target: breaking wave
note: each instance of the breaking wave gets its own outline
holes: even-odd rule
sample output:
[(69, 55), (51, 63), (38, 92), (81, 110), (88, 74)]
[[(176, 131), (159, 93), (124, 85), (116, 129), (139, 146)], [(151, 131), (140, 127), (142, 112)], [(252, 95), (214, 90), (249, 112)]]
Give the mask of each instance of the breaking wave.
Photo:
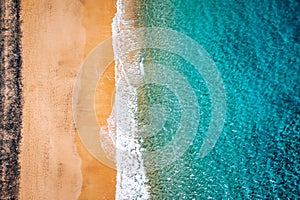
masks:
[(109, 126), (114, 126), (116, 133), (110, 132), (111, 137), (116, 134), (116, 139), (115, 143), (116, 147), (117, 183), (116, 190), (116, 199), (149, 199), (150, 195), (150, 190), (143, 161), (142, 154), (143, 149), (137, 140), (138, 129), (138, 125), (136, 121), (137, 107), (137, 90), (131, 82), (133, 78), (137, 78), (141, 75), (140, 64), (141, 59), (139, 55), (139, 51), (129, 52), (126, 46), (131, 43), (136, 43), (139, 38), (135, 37), (130, 41), (121, 39), (120, 37), (115, 37), (119, 34), (121, 34), (125, 31), (129, 33), (136, 28), (137, 18), (136, 20), (134, 8), (135, 0), (117, 0), (117, 12), (113, 20), (112, 28), (113, 30), (113, 43), (115, 62), (116, 96), (112, 115), (113, 120), (108, 121)]

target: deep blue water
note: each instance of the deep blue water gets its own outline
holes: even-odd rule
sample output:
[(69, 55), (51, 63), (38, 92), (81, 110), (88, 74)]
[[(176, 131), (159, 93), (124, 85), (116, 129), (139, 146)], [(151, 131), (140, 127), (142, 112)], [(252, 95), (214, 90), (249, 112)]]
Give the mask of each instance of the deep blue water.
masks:
[[(261, 1), (231, 0), (139, 0), (138, 13), (139, 27), (159, 27), (173, 29), (194, 39), (207, 51), (215, 62), (224, 83), (227, 104), (226, 119), (222, 133), (214, 149), (203, 159), (199, 158), (198, 153), (210, 116), (209, 93), (201, 76), (195, 72), (190, 64), (176, 55), (156, 49), (146, 49), (144, 55), (149, 62), (167, 63), (187, 78), (197, 96), (203, 118), (200, 121), (197, 135), (188, 151), (175, 162), (164, 168), (148, 174), (151, 187), (151, 198), (156, 199), (300, 199), (300, 22), (300, 2), (296, 0), (265, 0)], [(145, 147), (150, 151), (170, 140), (178, 127), (180, 115), (179, 103), (172, 92), (149, 86), (145, 86), (143, 95), (149, 97), (147, 101), (151, 105), (156, 102), (169, 108), (166, 117), (165, 129), (154, 136), (145, 139)]]

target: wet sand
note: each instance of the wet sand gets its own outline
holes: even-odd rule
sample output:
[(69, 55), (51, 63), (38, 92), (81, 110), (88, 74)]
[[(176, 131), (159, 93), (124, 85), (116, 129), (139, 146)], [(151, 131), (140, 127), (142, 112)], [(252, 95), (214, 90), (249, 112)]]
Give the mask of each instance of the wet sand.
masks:
[(115, 182), (116, 172), (100, 163), (90, 155), (84, 147), (76, 134), (72, 116), (72, 92), (76, 75), (85, 57), (99, 42), (111, 37), (111, 24), (115, 11), (114, 0), (84, 0), (80, 1), (70, 0), (42, 0), (38, 1), (23, 1), (22, 5), (23, 35), (22, 43), (24, 98), (22, 142), (20, 159), (21, 167), (20, 199), (28, 200), (33, 199), (71, 199), (115, 199)]
[[(105, 166), (95, 159), (90, 155), (77, 137), (76, 139), (78, 146), (78, 150), (80, 155), (83, 160), (82, 166), (83, 176), (83, 186), (81, 194), (79, 198), (80, 200), (84, 200), (91, 199), (100, 200), (105, 199), (110, 200), (115, 198), (116, 174), (115, 170)], [(83, 25), (86, 31), (86, 36), (85, 57), (101, 42), (111, 37), (112, 33), (111, 23), (116, 11), (115, 4), (115, 0), (107, 0), (103, 1), (95, 0), (85, 0), (84, 3), (84, 10)], [(110, 112), (111, 108), (108, 107), (107, 110), (104, 110), (104, 113)], [(106, 90), (108, 94), (111, 92), (109, 86)], [(104, 115), (107, 117), (109, 115)]]

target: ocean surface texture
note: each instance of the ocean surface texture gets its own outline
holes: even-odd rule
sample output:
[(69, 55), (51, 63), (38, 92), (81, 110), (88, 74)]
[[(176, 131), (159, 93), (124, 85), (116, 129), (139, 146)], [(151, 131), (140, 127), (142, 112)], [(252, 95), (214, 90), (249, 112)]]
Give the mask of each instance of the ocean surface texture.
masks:
[[(210, 125), (210, 120), (218, 110), (212, 109), (212, 97), (207, 83), (192, 63), (173, 51), (159, 48), (145, 48), (139, 51), (140, 73), (149, 76), (165, 77), (166, 85), (149, 81), (145, 84), (137, 88), (137, 127), (145, 127), (154, 126), (146, 134), (142, 133), (138, 136), (139, 143), (143, 148), (145, 170), (150, 187), (150, 195), (152, 199), (289, 199), (300, 199), (300, 81), (299, 77), (300, 59), (300, 2), (296, 0), (265, 0), (261, 1), (231, 0), (226, 1), (222, 0), (209, 1), (205, 0), (138, 0), (135, 11), (139, 21), (130, 20), (131, 16), (125, 17), (120, 29), (144, 27), (171, 29), (191, 38), (205, 49), (215, 64), (223, 83), (226, 95), (226, 117), (222, 131), (214, 147), (205, 157), (199, 156), (199, 152)], [(186, 125), (181, 122), (185, 115), (182, 95), (189, 95), (190, 89), (194, 93), (200, 118), (191, 114), (188, 119), (198, 124), (198, 128), (190, 146), (183, 153), (175, 144), (172, 152), (178, 156), (174, 161), (163, 167), (158, 167), (154, 164), (161, 163), (160, 155), (147, 157), (149, 152), (156, 152), (175, 138), (179, 129)], [(179, 83), (176, 76), (183, 77), (188, 84), (179, 86), (187, 92), (172, 91), (172, 85)], [(147, 34), (138, 41), (147, 41)], [(162, 33), (156, 32), (158, 38)]]

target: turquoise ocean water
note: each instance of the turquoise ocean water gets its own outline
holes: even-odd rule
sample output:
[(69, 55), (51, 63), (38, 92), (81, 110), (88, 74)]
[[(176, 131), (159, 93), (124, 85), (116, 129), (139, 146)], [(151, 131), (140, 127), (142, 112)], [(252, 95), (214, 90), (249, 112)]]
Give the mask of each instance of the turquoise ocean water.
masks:
[[(226, 93), (226, 101), (227, 105), (226, 118), (222, 133), (214, 149), (205, 158), (200, 158), (198, 154), (211, 116), (211, 109), (209, 92), (203, 79), (192, 65), (179, 56), (159, 49), (144, 49), (143, 54), (146, 63), (158, 63), (171, 66), (188, 80), (197, 97), (201, 116), (197, 134), (191, 146), (179, 159), (167, 166), (147, 174), (151, 188), (151, 199), (300, 199), (300, 41), (300, 2), (296, 0), (265, 0), (261, 1), (231, 0), (138, 0), (138, 27), (157, 27), (173, 29), (194, 39), (208, 52), (215, 63), (223, 80)], [(155, 134), (144, 138), (142, 144), (147, 151), (152, 151), (170, 141), (180, 125), (181, 110), (179, 101), (173, 92), (157, 85), (149, 84), (140, 89), (139, 97), (142, 102), (147, 102), (138, 107), (143, 112), (147, 112), (148, 106), (159, 105), (165, 108), (164, 119), (164, 128)], [(141, 116), (140, 123), (145, 124), (149, 123), (149, 119)]]

